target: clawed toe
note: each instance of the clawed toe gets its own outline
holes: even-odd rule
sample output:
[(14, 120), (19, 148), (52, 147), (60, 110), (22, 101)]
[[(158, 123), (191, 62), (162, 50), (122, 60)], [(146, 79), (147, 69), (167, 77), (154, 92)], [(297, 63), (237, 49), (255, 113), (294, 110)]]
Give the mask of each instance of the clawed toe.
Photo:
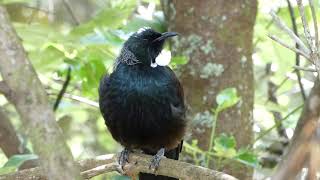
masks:
[(125, 165), (125, 164), (129, 162), (128, 159), (129, 161), (129, 155), (130, 151), (126, 148), (122, 151), (121, 152), (118, 160), (119, 166), (120, 164), (122, 171), (123, 169)]
[(154, 155), (151, 161), (151, 165), (150, 163), (149, 169), (154, 170), (152, 171), (157, 171), (158, 168), (160, 164), (161, 159), (163, 158), (165, 153), (165, 149), (163, 148), (161, 148), (157, 153), (155, 156)]

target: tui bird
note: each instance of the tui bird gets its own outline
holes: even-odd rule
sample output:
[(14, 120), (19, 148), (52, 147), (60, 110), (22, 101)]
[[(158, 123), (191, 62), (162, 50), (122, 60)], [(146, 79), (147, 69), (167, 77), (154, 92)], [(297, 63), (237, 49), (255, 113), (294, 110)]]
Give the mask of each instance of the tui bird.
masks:
[[(161, 66), (157, 64), (156, 59), (162, 50), (166, 39), (178, 35), (174, 32), (159, 33), (149, 28), (143, 28), (130, 36), (124, 44), (120, 53), (116, 60), (112, 73), (103, 77), (100, 83), (99, 92), (99, 101), (100, 109), (107, 127), (115, 140), (121, 144), (124, 148), (119, 157), (119, 164), (123, 167), (128, 160), (128, 156), (131, 151), (137, 149), (141, 150), (145, 153), (153, 156), (150, 168), (154, 170), (158, 168), (160, 161), (163, 156), (177, 160), (182, 147), (182, 139), (184, 135), (186, 126), (185, 115), (185, 109), (183, 89), (179, 81), (172, 70), (167, 66)], [(156, 176), (151, 174), (139, 173), (139, 180), (175, 180), (177, 179), (164, 176)]]

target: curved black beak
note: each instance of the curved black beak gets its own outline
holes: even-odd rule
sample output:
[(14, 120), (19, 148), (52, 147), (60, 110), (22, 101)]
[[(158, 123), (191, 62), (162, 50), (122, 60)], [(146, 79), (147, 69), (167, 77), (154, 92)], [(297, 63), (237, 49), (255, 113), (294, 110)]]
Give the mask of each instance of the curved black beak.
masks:
[(156, 39), (152, 41), (154, 42), (158, 42), (166, 39), (170, 37), (176, 36), (179, 34), (176, 32), (165, 32), (163, 33), (162, 33), (160, 37), (156, 38)]

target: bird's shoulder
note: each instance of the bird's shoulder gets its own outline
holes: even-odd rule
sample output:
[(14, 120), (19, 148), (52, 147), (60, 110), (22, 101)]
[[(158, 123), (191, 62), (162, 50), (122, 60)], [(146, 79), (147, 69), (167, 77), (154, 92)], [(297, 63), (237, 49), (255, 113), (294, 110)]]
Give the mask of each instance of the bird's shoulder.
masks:
[(130, 66), (119, 64), (117, 68), (108, 76), (105, 76), (101, 81), (100, 85), (103, 88), (100, 88), (100, 92), (110, 91), (114, 91), (115, 93), (119, 93), (135, 95), (135, 94), (154, 97), (158, 97), (167, 98), (164, 96), (171, 96), (168, 98), (178, 101), (183, 102), (184, 95), (182, 86), (174, 72), (170, 68), (166, 66), (162, 66), (154, 68), (143, 66), (133, 65), (135, 66)]

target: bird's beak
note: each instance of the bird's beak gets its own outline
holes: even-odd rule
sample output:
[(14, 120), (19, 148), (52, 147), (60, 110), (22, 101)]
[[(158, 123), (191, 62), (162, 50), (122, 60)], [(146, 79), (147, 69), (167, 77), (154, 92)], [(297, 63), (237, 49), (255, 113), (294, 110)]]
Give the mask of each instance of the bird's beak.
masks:
[(152, 41), (154, 42), (158, 42), (166, 39), (170, 37), (176, 36), (179, 34), (176, 32), (164, 32), (166, 33), (162, 33), (160, 37), (159, 37)]

